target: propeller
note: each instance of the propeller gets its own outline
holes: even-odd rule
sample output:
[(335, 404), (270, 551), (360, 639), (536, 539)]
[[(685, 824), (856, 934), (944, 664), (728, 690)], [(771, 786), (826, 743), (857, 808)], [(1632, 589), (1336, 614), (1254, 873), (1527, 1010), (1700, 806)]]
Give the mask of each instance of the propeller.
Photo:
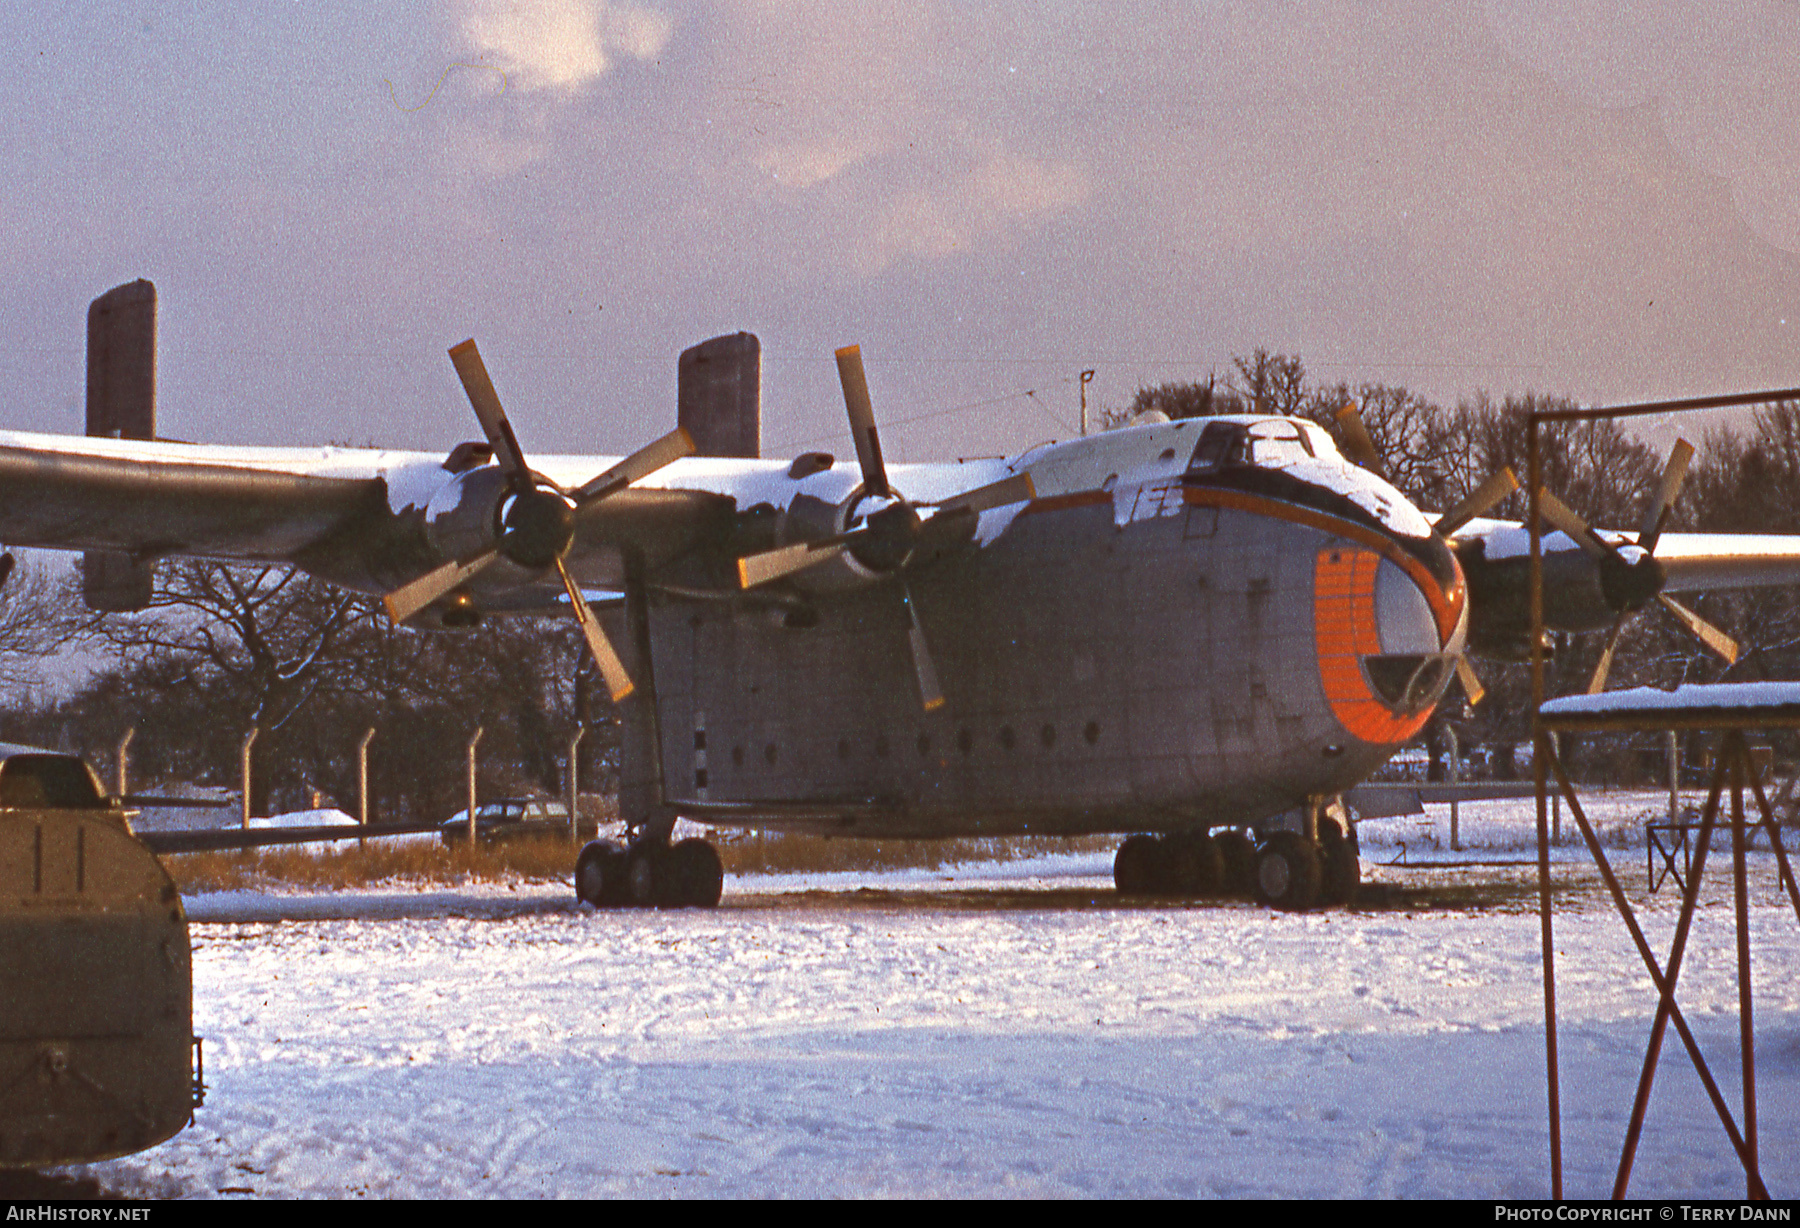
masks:
[(569, 493), (530, 470), (473, 339), (469, 339), (450, 349), (449, 354), (506, 482), (499, 543), (473, 555), (448, 562), (386, 595), (384, 603), (392, 621), (405, 622), (435, 601), (458, 588), (502, 556), (528, 570), (556, 569), (589, 649), (615, 702), (623, 700), (636, 689), (622, 661), (594, 616), (565, 562), (580, 511), (628, 487), (634, 482), (694, 451), (694, 441), (681, 428), (637, 451)]
[(1357, 406), (1352, 402), (1345, 405), (1333, 416), (1343, 434), (1345, 444), (1351, 460), (1356, 464), (1378, 475), (1382, 474), (1380, 456), (1367, 430)]
[[(968, 528), (970, 519), (986, 510), (1035, 498), (1035, 486), (1029, 474), (1017, 474), (925, 506), (933, 510), (922, 516), (916, 505), (895, 491), (888, 479), (859, 346), (848, 346), (835, 353), (862, 479), (857, 505), (876, 503), (872, 511), (856, 516), (842, 533), (744, 556), (738, 562), (740, 586), (746, 590), (797, 573), (848, 553), (858, 564), (875, 573), (899, 572), (915, 558), (928, 557), (938, 548), (958, 541)], [(910, 644), (922, 700), (928, 712), (945, 702), (909, 587), (902, 579), (902, 597), (907, 610)]]
[[(1665, 466), (1655, 497), (1647, 507), (1637, 543), (1644, 553), (1635, 563), (1626, 559), (1616, 545), (1602, 538), (1576, 513), (1547, 490), (1539, 489), (1539, 507), (1543, 519), (1575, 541), (1584, 551), (1605, 565), (1609, 560), (1643, 578), (1645, 588), (1655, 585), (1654, 599), (1703, 644), (1729, 664), (1736, 661), (1740, 649), (1734, 640), (1690, 609), (1659, 590), (1663, 573), (1653, 554), (1683, 484), (1695, 448), (1685, 440), (1678, 440)], [(1642, 606), (1641, 602), (1623, 607), (1608, 632), (1598, 663), (1586, 689), (1590, 695), (1601, 692), (1627, 620)]]

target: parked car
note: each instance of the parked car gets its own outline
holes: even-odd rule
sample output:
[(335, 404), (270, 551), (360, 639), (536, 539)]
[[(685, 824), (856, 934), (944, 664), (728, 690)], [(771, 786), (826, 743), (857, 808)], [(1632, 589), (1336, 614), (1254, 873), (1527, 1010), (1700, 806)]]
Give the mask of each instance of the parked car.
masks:
[[(505, 799), (476, 805), (476, 833), (479, 841), (488, 843), (524, 838), (560, 837), (566, 839), (568, 835), (568, 811), (565, 802), (545, 799)], [(447, 845), (466, 843), (468, 838), (468, 812), (464, 808), (440, 824), (440, 836)], [(595, 835), (596, 825), (590, 821), (583, 824), (577, 838), (588, 839)]]

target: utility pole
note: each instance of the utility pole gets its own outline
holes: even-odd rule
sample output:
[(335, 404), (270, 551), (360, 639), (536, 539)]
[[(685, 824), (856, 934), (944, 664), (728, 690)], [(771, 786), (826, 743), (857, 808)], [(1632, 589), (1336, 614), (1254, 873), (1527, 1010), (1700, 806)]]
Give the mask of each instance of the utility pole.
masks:
[(1080, 393), (1080, 433), (1084, 438), (1089, 432), (1089, 423), (1087, 405), (1087, 386), (1093, 379), (1096, 373), (1094, 369), (1082, 370), (1079, 377)]

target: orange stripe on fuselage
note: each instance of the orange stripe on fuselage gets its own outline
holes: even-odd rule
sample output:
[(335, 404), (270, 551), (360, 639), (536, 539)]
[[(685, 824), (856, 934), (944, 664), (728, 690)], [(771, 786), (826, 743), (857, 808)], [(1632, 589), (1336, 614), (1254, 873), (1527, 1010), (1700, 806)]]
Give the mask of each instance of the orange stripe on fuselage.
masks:
[(1373, 529), (1324, 512), (1244, 492), (1214, 487), (1187, 487), (1183, 498), (1188, 505), (1221, 507), (1276, 518), (1314, 528), (1364, 545), (1400, 567), (1420, 589), (1433, 613), (1441, 644), (1448, 644), (1460, 620), (1466, 600), (1466, 588), (1459, 567), (1448, 593), (1431, 575), (1424, 565), (1389, 537)]
[(1376, 578), (1383, 556), (1373, 551), (1347, 547), (1320, 549), (1315, 564), (1315, 639), (1323, 691), (1334, 715), (1349, 733), (1366, 743), (1397, 744), (1415, 735), (1430, 715), (1431, 707), (1413, 716), (1398, 716), (1374, 694), (1362, 669), (1360, 657), (1382, 653), (1375, 607)]

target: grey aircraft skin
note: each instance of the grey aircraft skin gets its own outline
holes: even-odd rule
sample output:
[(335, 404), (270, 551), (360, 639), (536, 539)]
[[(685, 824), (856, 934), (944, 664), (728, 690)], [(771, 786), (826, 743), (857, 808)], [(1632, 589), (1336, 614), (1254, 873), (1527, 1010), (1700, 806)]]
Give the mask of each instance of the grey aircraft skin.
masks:
[[(747, 333), (714, 340), (683, 355), (682, 429), (626, 459), (524, 456), (471, 341), (450, 351), (487, 438), (435, 454), (339, 449), (244, 449), (155, 439), (152, 349), (155, 292), (141, 281), (104, 295), (90, 313), (90, 438), (0, 432), (0, 541), (84, 552), (84, 590), (97, 609), (142, 606), (156, 560), (172, 556), (292, 564), (353, 591), (384, 595), (391, 615), (413, 626), (451, 629), (506, 615), (576, 616), (621, 711), (625, 737), (621, 801), (632, 842), (590, 845), (577, 864), (578, 893), (593, 903), (716, 904), (721, 871), (710, 845), (668, 842), (675, 819), (864, 836), (1162, 833), (1121, 849), (1121, 887), (1171, 883), (1142, 868), (1164, 854), (1201, 869), (1175, 875), (1175, 888), (1218, 880), (1212, 828), (1256, 835), (1258, 891), (1283, 907), (1318, 903), (1333, 860), (1355, 880), (1354, 833), (1322, 813), (1419, 732), (1470, 650), (1515, 656), (1525, 640), (1521, 528), (1478, 518), (1510, 485), (1433, 522), (1374, 472), (1346, 461), (1325, 429), (1299, 419), (1244, 417), (1148, 423), (992, 460), (890, 467), (883, 462), (858, 354), (839, 352), (857, 458), (758, 459), (760, 350)], [(1546, 540), (1547, 626), (1567, 631), (1608, 627), (1668, 591), (1790, 581), (1800, 576), (1800, 539), (1662, 533), (1654, 516), (1639, 535), (1596, 535), (1577, 520)], [(693, 356), (715, 359), (691, 404), (686, 381)], [(1664, 484), (1662, 515), (1678, 488), (1685, 455)]]
[[(1250, 824), (1355, 786), (1416, 731), (1452, 675), (1442, 654), (1459, 650), (1464, 581), (1449, 550), (1427, 532), (1408, 540), (1332, 488), (1282, 489), (1288, 500), (1255, 492), (1256, 458), (1197, 466), (1192, 457), (1206, 430), (1251, 433), (1274, 427), (1290, 440), (1307, 431), (1321, 454), (1331, 444), (1317, 427), (1281, 419), (1143, 426), (1051, 449), (1020, 464), (1043, 494), (1017, 508), (990, 542), (908, 570), (907, 581), (945, 702), (926, 711), (908, 648), (907, 599), (891, 576), (811, 597), (798, 615), (736, 603), (666, 604), (650, 612), (667, 794), (689, 811), (729, 818), (732, 805), (775, 804), (762, 823), (813, 824), (846, 834), (916, 836), (1153, 831)], [(1359, 614), (1403, 674), (1375, 741), (1362, 712), (1348, 729), (1327, 696), (1315, 616), (1335, 557), (1363, 560), (1371, 577)], [(1417, 588), (1419, 579), (1432, 586), (1447, 623), (1441, 630)], [(1377, 609), (1377, 585), (1403, 590)], [(806, 804), (839, 815), (809, 820)], [(1361, 704), (1381, 702), (1365, 681)]]

